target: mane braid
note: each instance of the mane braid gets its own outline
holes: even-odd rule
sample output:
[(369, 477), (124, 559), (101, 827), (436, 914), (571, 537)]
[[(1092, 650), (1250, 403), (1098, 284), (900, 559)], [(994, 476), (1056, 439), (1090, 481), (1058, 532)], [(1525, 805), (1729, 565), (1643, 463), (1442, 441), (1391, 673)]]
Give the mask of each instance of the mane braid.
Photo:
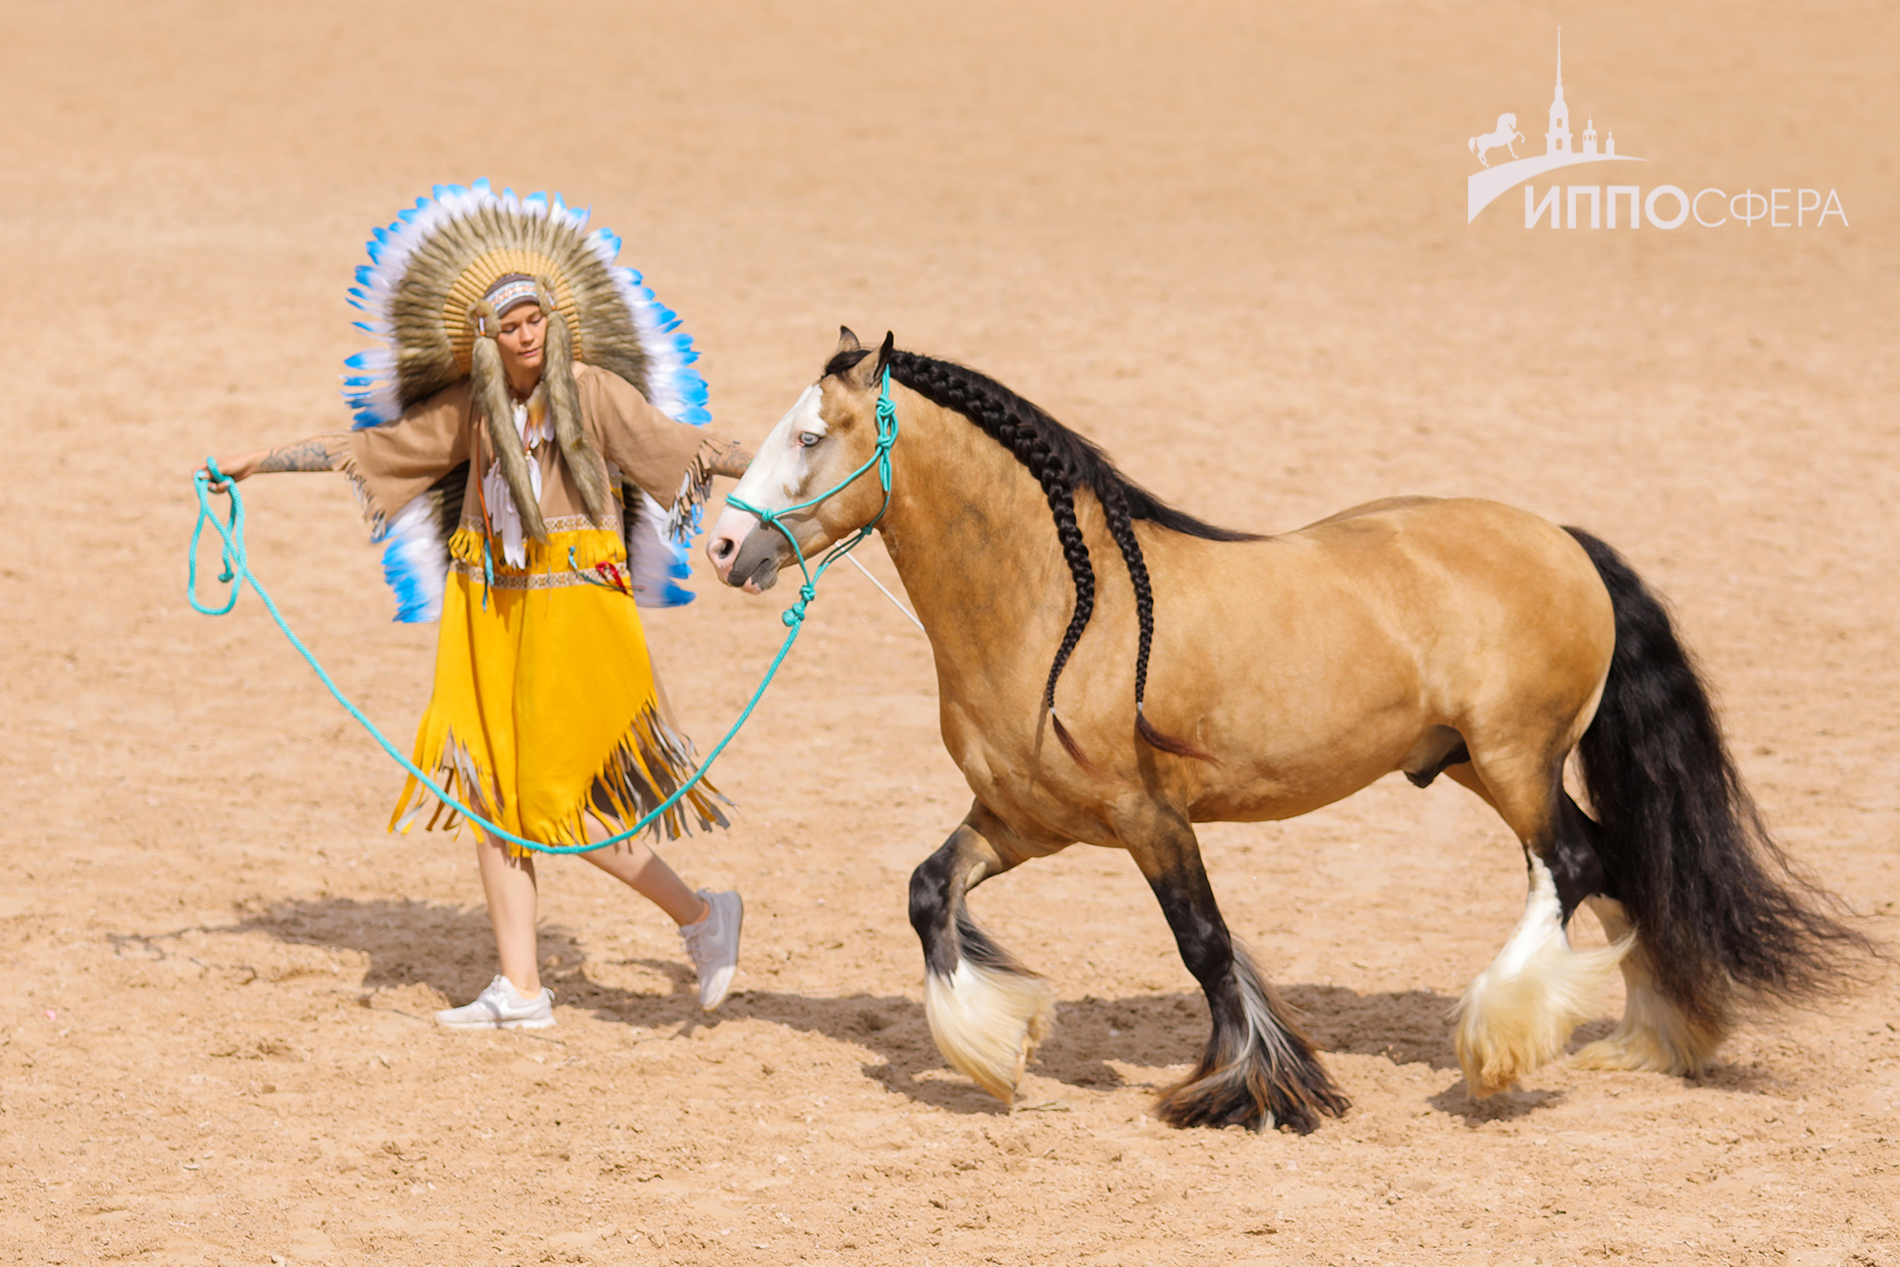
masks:
[[(1150, 746), (1177, 755), (1213, 761), (1210, 755), (1155, 730), (1142, 713), (1153, 632), (1152, 588), (1132, 519), (1143, 518), (1168, 529), (1217, 541), (1252, 540), (1257, 536), (1214, 527), (1169, 506), (1122, 475), (1099, 447), (1067, 428), (1037, 406), (985, 376), (960, 365), (895, 350), (887, 363), (894, 379), (934, 403), (964, 415), (1012, 453), (1037, 480), (1050, 507), (1075, 591), (1075, 609), (1053, 660), (1043, 695), (1057, 737), (1071, 757), (1091, 773), (1099, 774), (1054, 713), (1055, 687), (1092, 616), (1096, 581), (1087, 546), (1075, 516), (1074, 492), (1086, 486), (1102, 505), (1109, 529), (1127, 566), (1136, 596), (1139, 628), (1135, 691), (1137, 732)], [(858, 363), (866, 353), (851, 350), (834, 355), (825, 373), (839, 373)]]

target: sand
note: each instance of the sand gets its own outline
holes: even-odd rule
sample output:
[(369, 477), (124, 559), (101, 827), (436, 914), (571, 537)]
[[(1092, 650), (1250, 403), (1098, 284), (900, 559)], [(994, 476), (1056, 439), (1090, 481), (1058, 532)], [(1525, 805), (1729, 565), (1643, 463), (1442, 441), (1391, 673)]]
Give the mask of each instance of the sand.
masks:
[[(1900, 25), (1891, 6), (1404, 4), (228, 4), (8, 6), (0, 244), (4, 265), (0, 609), (0, 1261), (202, 1263), (1900, 1263), (1900, 985), (1893, 979), (1738, 1033), (1703, 1079), (1544, 1068), (1494, 1100), (1467, 1097), (1444, 1015), (1516, 921), (1524, 886), (1518, 846), (1469, 794), (1392, 779), (1300, 821), (1202, 831), (1226, 916), (1309, 1020), (1354, 1108), (1311, 1135), (1165, 1129), (1146, 1111), (1199, 1050), (1205, 1011), (1128, 859), (1081, 846), (984, 887), (974, 908), (1061, 996), (1060, 1024), (1011, 1112), (944, 1067), (927, 1035), (905, 877), (962, 816), (969, 794), (939, 745), (927, 645), (860, 577), (837, 573), (773, 693), (720, 769), (740, 809), (732, 832), (670, 851), (692, 883), (743, 889), (750, 913), (738, 994), (705, 1018), (667, 921), (578, 862), (543, 865), (543, 953), (561, 1024), (541, 1034), (450, 1034), (427, 1019), (488, 981), (494, 956), (467, 838), (384, 836), (399, 776), (296, 659), (250, 594), (221, 621), (194, 615), (182, 594), (196, 461), (341, 426), (340, 359), (362, 346), (342, 299), (369, 228), (439, 181), (491, 179), (588, 203), (699, 339), (719, 426), (755, 443), (821, 366), (840, 322), (985, 369), (1101, 442), (1146, 485), (1214, 521), (1273, 531), (1399, 491), (1490, 495), (1607, 536), (1667, 595), (1718, 689), (1735, 753), (1783, 842), (1887, 939), (1900, 930), (1895, 399)], [(251, 557), (292, 622), (369, 714), (404, 740), (427, 698), (434, 629), (398, 625), (343, 481), (311, 475), (249, 483)], [(1466, 226), (1467, 139), (1510, 109), (1540, 154), (1559, 21), (1572, 123), (1612, 131), (1642, 187), (1837, 190), (1847, 224), (1527, 231), (1515, 190)], [(706, 743), (733, 717), (778, 640), (784, 599), (715, 589), (702, 561), (693, 606), (652, 615), (647, 627), (689, 728)]]

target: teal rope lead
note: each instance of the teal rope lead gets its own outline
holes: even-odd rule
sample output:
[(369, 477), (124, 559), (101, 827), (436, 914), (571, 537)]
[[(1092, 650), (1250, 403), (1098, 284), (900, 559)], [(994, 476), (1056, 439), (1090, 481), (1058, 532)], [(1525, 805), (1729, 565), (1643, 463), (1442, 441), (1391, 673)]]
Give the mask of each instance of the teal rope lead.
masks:
[[(797, 639), (816, 591), (816, 582), (835, 563), (869, 536), (888, 508), (891, 494), (891, 449), (897, 437), (897, 418), (889, 394), (889, 374), (886, 370), (877, 407), (877, 447), (872, 457), (828, 492), (786, 509), (787, 513), (814, 506), (837, 494), (875, 465), (885, 501), (874, 519), (826, 553), (814, 574), (792, 533), (778, 520), (780, 512), (760, 511), (728, 497), (728, 502), (753, 514), (788, 537), (805, 578), (796, 601), (781, 615), (789, 633), (736, 721), (693, 774), (677, 790), (626, 830), (598, 842), (570, 846), (550, 845), (521, 837), (496, 824), (451, 795), (393, 745), (378, 727), (346, 696), (290, 626), (249, 565), (244, 535), (245, 510), (235, 481), (227, 481), (213, 459), (206, 458), (206, 472), (193, 473), (199, 513), (190, 538), (187, 597), (193, 609), (206, 616), (223, 616), (233, 611), (244, 584), (251, 584), (274, 622), (336, 700), (400, 766), (440, 800), (487, 833), (533, 851), (548, 854), (574, 854), (594, 851), (629, 839), (648, 828), (699, 783), (749, 719)], [(208, 522), (222, 540), (222, 569), (216, 580), (232, 588), (222, 607), (209, 607), (199, 599), (198, 556), (202, 533)], [(210, 506), (211, 482), (223, 483), (231, 503), (228, 517), (222, 522)]]

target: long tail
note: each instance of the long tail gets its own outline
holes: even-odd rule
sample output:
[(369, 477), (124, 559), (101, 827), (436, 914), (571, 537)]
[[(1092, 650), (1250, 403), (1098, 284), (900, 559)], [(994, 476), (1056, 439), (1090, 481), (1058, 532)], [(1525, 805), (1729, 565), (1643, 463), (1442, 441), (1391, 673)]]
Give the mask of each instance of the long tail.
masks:
[(1725, 744), (1707, 690), (1662, 603), (1613, 549), (1587, 532), (1567, 528), (1589, 555), (1611, 596), (1615, 615), (1615, 647), (1601, 705), (1578, 748), (1586, 786), (1603, 832), (1595, 842), (1609, 889), (1633, 923), (1657, 988), (1691, 1019), (1720, 1032), (1740, 1009), (1764, 1002), (1801, 1002), (1848, 981), (1853, 960), (1880, 953), (1870, 939), (1846, 922), (1841, 901), (1797, 875), (1769, 834)]

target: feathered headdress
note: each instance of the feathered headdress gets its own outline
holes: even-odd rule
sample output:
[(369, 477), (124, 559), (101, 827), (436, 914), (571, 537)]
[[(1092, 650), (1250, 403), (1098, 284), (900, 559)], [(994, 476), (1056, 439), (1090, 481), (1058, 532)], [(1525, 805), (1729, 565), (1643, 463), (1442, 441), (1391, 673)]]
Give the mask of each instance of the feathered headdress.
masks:
[[(516, 273), (535, 278), (550, 325), (545, 380), (555, 432), (590, 515), (602, 516), (609, 495), (605, 467), (580, 427), (569, 361), (574, 358), (622, 376), (665, 414), (693, 425), (708, 422), (706, 383), (691, 366), (697, 358), (690, 337), (633, 270), (615, 265), (621, 240), (605, 228), (585, 233), (588, 211), (566, 207), (558, 195), (494, 193), (485, 179), (468, 186), (439, 186), (367, 242), (370, 264), (359, 266), (349, 302), (368, 316), (356, 325), (383, 345), (348, 358), (344, 394), (361, 428), (395, 421), (406, 408), (471, 375), (490, 428), (512, 430), (512, 414), (485, 397), (502, 391), (498, 353), (478, 329), (484, 294), (499, 277)], [(437, 619), (448, 565), (447, 540), (459, 519), (467, 471), (459, 467), (374, 532), (374, 541), (386, 541), (384, 575), (399, 599), (398, 621)], [(696, 513), (663, 536), (664, 511), (629, 484), (623, 490), (629, 563), (641, 603), (669, 607), (693, 598), (676, 582), (688, 576), (684, 543), (700, 528)], [(541, 523), (517, 437), (498, 434), (493, 447), (528, 531), (540, 537)]]

